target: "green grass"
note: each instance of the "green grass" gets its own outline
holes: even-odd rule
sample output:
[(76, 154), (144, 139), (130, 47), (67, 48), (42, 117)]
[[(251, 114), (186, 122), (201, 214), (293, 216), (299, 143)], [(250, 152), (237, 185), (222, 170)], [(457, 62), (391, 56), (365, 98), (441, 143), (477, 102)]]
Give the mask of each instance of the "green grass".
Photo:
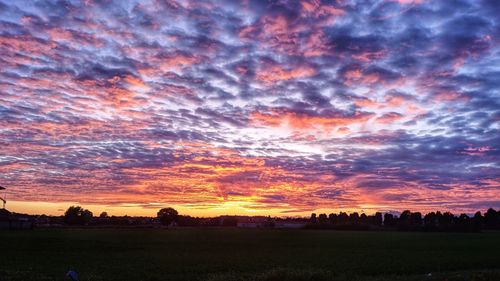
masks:
[(40, 229), (34, 231), (0, 232), (0, 281), (65, 280), (65, 274), (70, 267), (76, 269), (82, 281), (99, 280), (105, 281), (118, 280), (124, 281), (133, 280), (203, 280), (220, 281), (253, 280), (257, 281), (302, 280), (361, 280), (366, 281), (393, 280), (411, 281), (416, 280), (457, 280), (500, 280), (500, 233), (414, 233), (392, 232), (359, 232), (296, 230), (201, 229), (177, 229), (169, 230), (147, 229), (53, 229), (47, 230)]

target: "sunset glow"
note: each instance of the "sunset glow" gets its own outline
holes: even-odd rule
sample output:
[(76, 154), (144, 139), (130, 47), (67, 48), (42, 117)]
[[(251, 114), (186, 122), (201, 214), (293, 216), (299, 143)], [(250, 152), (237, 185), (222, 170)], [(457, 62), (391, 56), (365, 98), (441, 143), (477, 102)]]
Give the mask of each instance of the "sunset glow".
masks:
[(159, 208), (171, 205), (184, 214), (203, 216), (230, 214), (288, 216), (304, 215), (316, 211), (361, 211), (369, 213), (406, 210), (469, 212), (500, 207), (500, 5), (494, 1), (433, 1), (427, 0), (319, 1), (182, 1), (170, 0), (132, 1), (0, 1), (0, 186), (4, 186), (8, 209), (15, 212), (62, 214), (69, 205), (77, 204), (118, 215), (154, 215)]

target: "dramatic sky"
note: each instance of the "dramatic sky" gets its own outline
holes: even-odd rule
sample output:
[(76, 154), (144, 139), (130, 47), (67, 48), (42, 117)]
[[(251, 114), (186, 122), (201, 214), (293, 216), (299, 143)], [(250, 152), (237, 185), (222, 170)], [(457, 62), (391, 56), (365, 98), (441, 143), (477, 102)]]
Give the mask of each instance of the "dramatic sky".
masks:
[(187, 215), (242, 214), (299, 215), (317, 211), (355, 211), (447, 210), (466, 213), (500, 205), (500, 6), (496, 0), (440, 1), (421, 0), (199, 1), (162, 0), (142, 1), (42, 1), (0, 0), (0, 185), (5, 186), (9, 210), (36, 213), (59, 213), (70, 204), (80, 204), (115, 214), (154, 214), (160, 206), (174, 206)]

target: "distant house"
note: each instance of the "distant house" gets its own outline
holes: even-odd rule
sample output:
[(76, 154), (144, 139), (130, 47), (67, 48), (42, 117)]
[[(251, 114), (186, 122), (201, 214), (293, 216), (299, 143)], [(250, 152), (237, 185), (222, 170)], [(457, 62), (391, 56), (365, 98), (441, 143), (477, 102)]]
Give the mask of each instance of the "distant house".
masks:
[[(0, 197), (0, 201), (2, 201), (2, 207), (0, 210), (0, 230), (24, 229), (33, 229), (33, 223), (29, 217), (11, 213), (5, 208), (6, 200)], [(5, 188), (0, 185), (0, 190), (5, 190)]]
[(0, 222), (7, 221), (8, 221), (11, 215), (11, 213), (5, 209), (1, 208), (3, 209), (0, 209)]
[(10, 212), (5, 209), (0, 209), (0, 230), (4, 230), (25, 229), (32, 229), (33, 225), (32, 221), (27, 217), (25, 217), (10, 213)]

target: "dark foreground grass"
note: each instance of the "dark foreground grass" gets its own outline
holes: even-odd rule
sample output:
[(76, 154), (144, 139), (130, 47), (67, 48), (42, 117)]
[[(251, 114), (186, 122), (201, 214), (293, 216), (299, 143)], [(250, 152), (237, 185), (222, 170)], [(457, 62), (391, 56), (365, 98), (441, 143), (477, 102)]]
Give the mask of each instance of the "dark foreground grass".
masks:
[(348, 280), (373, 281), (388, 280), (403, 281), (426, 280), (430, 281), (445, 280), (451, 281), (480, 280), (487, 281), (500, 280), (500, 233), (413, 233), (391, 232), (354, 232), (299, 230), (200, 229), (146, 230), (102, 229), (51, 229), (19, 232), (0, 232), (0, 281), (66, 280), (64, 276), (70, 267), (76, 269), (82, 281), (99, 280), (105, 281), (118, 280), (125, 281), (152, 280), (270, 281), (327, 280), (341, 281)]

